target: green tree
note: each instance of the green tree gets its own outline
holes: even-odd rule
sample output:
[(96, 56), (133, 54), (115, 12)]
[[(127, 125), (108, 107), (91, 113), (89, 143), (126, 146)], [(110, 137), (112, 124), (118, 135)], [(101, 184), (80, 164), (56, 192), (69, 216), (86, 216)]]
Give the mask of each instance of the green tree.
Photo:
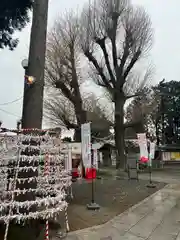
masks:
[[(136, 121), (137, 125), (134, 125), (133, 130), (136, 132), (140, 130), (138, 127), (141, 126), (141, 131), (146, 132), (149, 137), (157, 139), (157, 143), (166, 144), (179, 144), (180, 140), (180, 122), (179, 118), (180, 112), (180, 82), (174, 81), (167, 82), (163, 81), (154, 86), (150, 88), (144, 88), (140, 96), (134, 98), (132, 102), (128, 106), (126, 110), (126, 114), (125, 115), (127, 122)], [(138, 125), (138, 122), (142, 124)]]
[(179, 144), (180, 142), (180, 121), (179, 117), (180, 113), (180, 82), (178, 81), (173, 81), (167, 82), (161, 81), (158, 85), (154, 87), (155, 94), (159, 96), (160, 100), (159, 103), (159, 107), (156, 118), (157, 120), (156, 129), (158, 136), (160, 142), (164, 144), (164, 143), (169, 144)]
[(5, 0), (1, 0), (0, 7), (0, 48), (9, 47), (10, 50), (12, 50), (16, 47), (18, 43), (18, 39), (14, 39), (12, 35), (13, 35), (16, 30), (20, 30), (25, 27), (25, 26), (29, 20), (29, 16), (28, 14), (30, 9), (32, 8), (33, 0), (15, 0), (9, 1)]

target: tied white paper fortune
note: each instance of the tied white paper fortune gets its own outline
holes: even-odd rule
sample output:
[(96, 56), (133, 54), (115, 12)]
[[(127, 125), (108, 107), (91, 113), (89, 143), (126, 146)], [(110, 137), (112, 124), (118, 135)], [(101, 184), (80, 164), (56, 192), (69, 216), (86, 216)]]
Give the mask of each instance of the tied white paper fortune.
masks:
[[(41, 218), (45, 219), (57, 217), (59, 213), (67, 208), (66, 195), (66, 189), (71, 186), (71, 176), (68, 170), (64, 168), (64, 163), (66, 155), (69, 159), (69, 152), (61, 154), (59, 146), (54, 146), (55, 138), (48, 135), (44, 136), (36, 136), (19, 134), (18, 136), (17, 136), (2, 140), (2, 136), (0, 140), (6, 142), (6, 147), (0, 148), (0, 156), (1, 160), (0, 167), (0, 220), (6, 223), (12, 220), (19, 222), (29, 219), (36, 219)], [(40, 156), (36, 154), (32, 155), (36, 149), (41, 155), (41, 160), (44, 159), (46, 154), (48, 154), (50, 159), (49, 173), (48, 177), (44, 177), (44, 163), (40, 167)], [(14, 195), (25, 194), (29, 192), (33, 192), (35, 199), (34, 201), (29, 201), (19, 202)], [(21, 189), (18, 188), (19, 184), (30, 183), (34, 181), (37, 185), (35, 189), (31, 188), (27, 188)], [(37, 212), (31, 212), (32, 206), (37, 206)], [(26, 177), (26, 173), (30, 173), (28, 172), (35, 173), (30, 177)], [(31, 153), (32, 152), (31, 156), (25, 155), (25, 150)], [(31, 145), (32, 141), (36, 142), (37, 146)], [(16, 157), (12, 154), (19, 153)], [(22, 213), (22, 209), (26, 209), (27, 210)], [(22, 178), (21, 173), (25, 173)]]

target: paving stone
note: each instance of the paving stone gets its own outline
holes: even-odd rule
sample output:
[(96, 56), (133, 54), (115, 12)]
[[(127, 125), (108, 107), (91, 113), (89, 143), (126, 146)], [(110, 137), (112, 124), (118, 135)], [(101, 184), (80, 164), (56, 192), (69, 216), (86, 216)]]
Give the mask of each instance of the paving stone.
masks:
[(120, 230), (116, 228), (107, 224), (104, 224), (106, 225), (102, 225), (104, 226), (96, 231), (98, 238), (98, 239), (110, 237), (114, 240), (118, 239), (119, 240), (121, 235), (122, 234), (118, 231)]
[(110, 236), (109, 237), (105, 237), (99, 239), (101, 240), (112, 240), (112, 237)]
[(133, 213), (127, 213), (126, 215), (120, 216), (115, 217), (115, 218), (108, 223), (109, 227), (114, 227), (118, 230), (120, 234), (123, 234), (136, 224), (139, 222), (142, 217), (141, 215), (137, 215)]
[(136, 235), (137, 236), (145, 238), (148, 238), (153, 231), (161, 222), (165, 216), (167, 214), (168, 214), (175, 205), (176, 204), (175, 197), (170, 197), (170, 198), (161, 203), (159, 206), (157, 206), (155, 210), (144, 218), (140, 220), (140, 222), (133, 227), (131, 228), (130, 232)]
[(180, 231), (179, 233), (175, 239), (176, 240), (180, 240)]
[(177, 205), (176, 205), (164, 219), (162, 222), (155, 230), (150, 236), (148, 240), (152, 240), (156, 239), (161, 240), (172, 240), (176, 239), (177, 236), (180, 230), (180, 210)]
[(127, 232), (129, 233), (127, 233), (118, 240), (145, 240), (145, 239), (134, 235), (134, 234)]
[(180, 185), (174, 184), (166, 187), (156, 194), (151, 197), (146, 201), (143, 201), (142, 203), (132, 210), (126, 211), (125, 213), (118, 216), (104, 225), (87, 229), (82, 230), (78, 232), (72, 233), (65, 240), (146, 240), (180, 240), (180, 190)]
[(81, 238), (80, 237), (76, 235), (71, 235), (73, 236), (68, 236), (64, 239), (69, 240), (81, 240)]

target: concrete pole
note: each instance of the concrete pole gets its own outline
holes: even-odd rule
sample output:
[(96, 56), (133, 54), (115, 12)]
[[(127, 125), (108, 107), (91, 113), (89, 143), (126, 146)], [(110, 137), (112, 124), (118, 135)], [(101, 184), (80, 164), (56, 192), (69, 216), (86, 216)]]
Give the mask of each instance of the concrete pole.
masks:
[(24, 90), (23, 112), (22, 115), (22, 128), (36, 128), (41, 129), (42, 125), (43, 109), (43, 103), (44, 81), (44, 70), (45, 64), (46, 42), (47, 29), (48, 9), (48, 4), (49, 0), (35, 0), (33, 8), (33, 16), (31, 32), (30, 43), (29, 54), (28, 67), (26, 70), (27, 75), (35, 77), (35, 83), (29, 87), (25, 83)]

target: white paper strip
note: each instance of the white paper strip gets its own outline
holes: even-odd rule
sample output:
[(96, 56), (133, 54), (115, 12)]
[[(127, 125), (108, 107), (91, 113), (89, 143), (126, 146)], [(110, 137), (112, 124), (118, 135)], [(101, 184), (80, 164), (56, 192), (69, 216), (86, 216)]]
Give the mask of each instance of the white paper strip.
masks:
[(99, 153), (100, 163), (103, 163), (103, 156), (102, 152)]
[(72, 149), (70, 143), (68, 146), (68, 157), (66, 163), (67, 161), (67, 165), (66, 170), (68, 171), (72, 171)]
[(86, 123), (81, 125), (81, 136), (82, 146), (81, 144), (82, 150), (82, 160), (85, 167), (87, 168), (91, 167), (91, 132), (90, 123)]
[(98, 169), (98, 151), (99, 150), (95, 149), (93, 151), (93, 164), (96, 169)]

